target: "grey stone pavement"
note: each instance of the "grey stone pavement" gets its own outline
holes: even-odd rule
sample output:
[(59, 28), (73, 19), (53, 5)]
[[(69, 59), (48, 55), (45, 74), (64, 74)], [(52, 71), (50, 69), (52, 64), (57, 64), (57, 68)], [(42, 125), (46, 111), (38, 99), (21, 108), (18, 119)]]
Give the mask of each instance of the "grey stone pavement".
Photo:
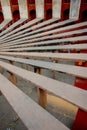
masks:
[[(50, 94), (47, 94), (47, 106), (46, 110), (49, 112), (55, 117), (63, 123), (68, 127), (71, 129), (74, 121), (75, 119), (76, 113), (78, 109), (77, 107), (61, 99)], [(14, 112), (12, 108), (9, 104), (4, 97), (5, 96), (0, 96), (0, 130), (27, 130), (27, 129), (22, 122), (18, 117), (16, 113)], [(34, 85), (27, 81), (25, 81), (22, 79), (18, 77), (17, 78), (17, 82), (18, 80), (17, 86), (29, 96), (35, 101), (38, 102), (38, 96), (36, 87)], [(75, 81), (75, 77), (68, 75), (65, 74), (60, 72), (56, 72), (44, 69), (42, 69), (42, 75), (44, 75), (51, 78), (54, 78), (60, 81), (65, 82), (69, 84), (71, 84), (73, 85)], [(27, 66), (25, 65), (21, 65), (22, 68), (28, 69), (29, 70), (34, 71), (34, 68), (28, 65)], [(7, 78), (9, 75), (5, 70), (1, 70), (1, 74), (2, 72)], [(18, 66), (20, 66), (19, 64), (15, 64)], [(69, 64), (71, 64), (70, 62)]]

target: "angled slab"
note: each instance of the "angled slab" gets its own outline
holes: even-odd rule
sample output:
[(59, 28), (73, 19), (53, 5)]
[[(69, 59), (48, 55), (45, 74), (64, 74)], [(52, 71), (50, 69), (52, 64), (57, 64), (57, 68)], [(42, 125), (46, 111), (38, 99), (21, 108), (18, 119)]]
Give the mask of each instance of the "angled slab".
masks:
[(8, 60), (9, 62), (9, 60), (12, 61), (20, 63), (28, 64), (29, 65), (38, 67), (47, 69), (51, 70), (60, 71), (64, 73), (65, 73), (79, 77), (87, 79), (87, 68), (83, 67), (79, 67), (77, 66), (64, 64), (56, 63), (45, 61), (39, 60), (27, 59), (21, 58), (17, 58), (9, 56), (1, 56), (0, 54), (0, 59)]
[(44, 52), (39, 53), (41, 52), (0, 52), (0, 55), (12, 56), (21, 57), (25, 57), (37, 59), (46, 59), (59, 60), (57, 59), (62, 60), (77, 61), (87, 61), (87, 54), (82, 54), (78, 53), (80, 54), (74, 53), (58, 53)]
[(38, 87), (48, 92), (50, 92), (56, 96), (57, 96), (77, 106), (82, 109), (82, 110), (87, 111), (87, 91), (83, 90), (79, 88), (77, 88), (71, 85), (58, 81), (54, 80), (50, 78), (48, 78), (39, 74), (35, 74), (34, 72), (28, 71), (24, 69), (22, 69), (13, 65), (11, 65), (7, 63), (0, 61), (0, 66), (5, 69), (21, 77), (26, 80), (30, 81), (32, 83), (37, 87), (40, 86)]
[[(29, 97), (20, 90), (13, 84), (10, 81), (0, 74), (0, 89), (5, 98), (6, 98), (8, 102), (12, 107), (18, 115), (27, 128), (29, 130), (45, 130), (43, 129), (50, 130), (54, 130), (52, 129), (59, 130), (57, 129), (64, 130), (70, 130), (59, 121), (50, 114), (45, 110), (42, 108)], [(3, 84), (3, 88), (2, 86)], [(26, 109), (27, 107), (27, 111)]]

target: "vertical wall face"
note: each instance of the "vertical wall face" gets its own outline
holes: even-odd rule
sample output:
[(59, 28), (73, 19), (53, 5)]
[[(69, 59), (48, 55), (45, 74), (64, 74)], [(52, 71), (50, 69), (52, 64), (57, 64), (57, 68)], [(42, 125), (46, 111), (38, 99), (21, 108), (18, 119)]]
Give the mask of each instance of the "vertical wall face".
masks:
[[(18, 2), (19, 2), (21, 6), (21, 2), (22, 2), (24, 1), (10, 0), (11, 3), (12, 14), (13, 13), (19, 11), (19, 8), (20, 8), (21, 19), (22, 18), (24, 18), (24, 16), (27, 20), (28, 16), (28, 12), (30, 14), (31, 11), (34, 10), (37, 12), (33, 12), (33, 16), (35, 17), (31, 18), (33, 17), (28, 18), (30, 19), (34, 19), (32, 18), (39, 17), (38, 18), (44, 17), (44, 14), (46, 14), (46, 11), (50, 9), (51, 10), (49, 15), (51, 16), (47, 19), (54, 17), (52, 18), (55, 18), (63, 20), (67, 19), (65, 15), (67, 14), (64, 14), (65, 10), (69, 10), (69, 6), (72, 6), (70, 7), (70, 11), (69, 18), (72, 19), (76, 19), (77, 21), (78, 17), (80, 21), (86, 21), (85, 14), (85, 13), (84, 14), (84, 18), (83, 16), (83, 12), (85, 12), (87, 10), (87, 2), (84, 0), (80, 1), (82, 0), (70, 0), (72, 1), (68, 0), (67, 1), (65, 0), (36, 0), (36, 1), (34, 0), (25, 0), (25, 4), (24, 5), (19, 7), (19, 6), (18, 7)], [(5, 18), (11, 18), (12, 17), (11, 10), (6, 8), (5, 10), (9, 10), (9, 15), (10, 13), (9, 17), (7, 17), (7, 11), (4, 12), (4, 13)], [(4, 2), (4, 6), (7, 1), (8, 5), (10, 4), (8, 2), (9, 0), (6, 0), (6, 2), (3, 0), (1, 0), (3, 5)], [(35, 7), (35, 3), (37, 2), (38, 3), (39, 1), (40, 6)], [(28, 3), (29, 3), (27, 7), (29, 8), (25, 8), (25, 6), (27, 2), (28, 1)], [(1, 15), (1, 22), (3, 21), (3, 17)], [(2, 10), (0, 6), (0, 11), (2, 14)], [(21, 8), (21, 7), (24, 9), (23, 11)], [(80, 9), (80, 5), (81, 3), (81, 7)], [(41, 9), (43, 6), (43, 10)], [(14, 15), (17, 17), (16, 14)], [(37, 9), (38, 7), (39, 9), (39, 10)], [(74, 11), (73, 9), (74, 6)], [(79, 13), (80, 10), (80, 15)], [(62, 19), (61, 17), (62, 14)], [(16, 21), (16, 20), (13, 20), (15, 21)], [(15, 19), (17, 18), (14, 18)]]
[(55, 18), (60, 19), (61, 17), (61, 12), (62, 0), (53, 0), (52, 3), (52, 8), (53, 12), (51, 13), (53, 13), (52, 17)]
[(81, 0), (71, 0), (70, 4), (71, 2), (70, 7), (70, 19), (74, 19), (78, 20), (79, 16), (80, 9), (81, 5), (80, 7), (81, 3)]
[(3, 13), (4, 19), (11, 20), (12, 19), (12, 15), (11, 10), (10, 1), (8, 0), (1, 0), (1, 4)]
[(12, 5), (17, 5), (18, 4), (18, 0), (11, 0)]
[(19, 7), (20, 17), (21, 18), (29, 19), (28, 18), (28, 13), (27, 4), (27, 0), (23, 1), (25, 0), (18, 0)]
[(36, 18), (39, 18), (44, 19), (44, 0), (35, 0), (36, 12)]

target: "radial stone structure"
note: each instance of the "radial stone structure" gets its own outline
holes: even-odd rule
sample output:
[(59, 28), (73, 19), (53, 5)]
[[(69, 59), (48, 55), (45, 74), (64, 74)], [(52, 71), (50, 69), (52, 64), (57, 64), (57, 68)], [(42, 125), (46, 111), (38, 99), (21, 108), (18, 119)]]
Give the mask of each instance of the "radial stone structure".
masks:
[[(28, 130), (68, 130), (70, 129), (45, 110), (47, 103), (47, 93), (50, 93), (55, 96), (61, 98), (74, 105), (78, 107), (78, 111), (76, 115), (76, 118), (72, 127), (72, 130), (87, 130), (87, 42), (87, 0), (0, 0), (0, 68), (6, 70), (9, 74), (9, 81), (5, 76), (0, 73), (0, 92), (6, 99), (20, 118)], [(34, 86), (38, 88), (38, 94), (39, 92), (38, 99), (39, 99), (38, 104), (34, 101), (22, 91), (17, 87), (17, 76), (21, 77), (24, 80), (30, 81)], [(75, 77), (75, 81), (73, 85), (61, 81), (54, 76), (56, 72), (64, 73), (66, 75), (72, 75)], [(14, 65), (15, 61), (17, 63), (33, 66), (34, 72)], [(54, 74), (53, 78), (47, 77), (42, 74), (42, 70), (43, 68), (48, 70), (52, 70)]]

